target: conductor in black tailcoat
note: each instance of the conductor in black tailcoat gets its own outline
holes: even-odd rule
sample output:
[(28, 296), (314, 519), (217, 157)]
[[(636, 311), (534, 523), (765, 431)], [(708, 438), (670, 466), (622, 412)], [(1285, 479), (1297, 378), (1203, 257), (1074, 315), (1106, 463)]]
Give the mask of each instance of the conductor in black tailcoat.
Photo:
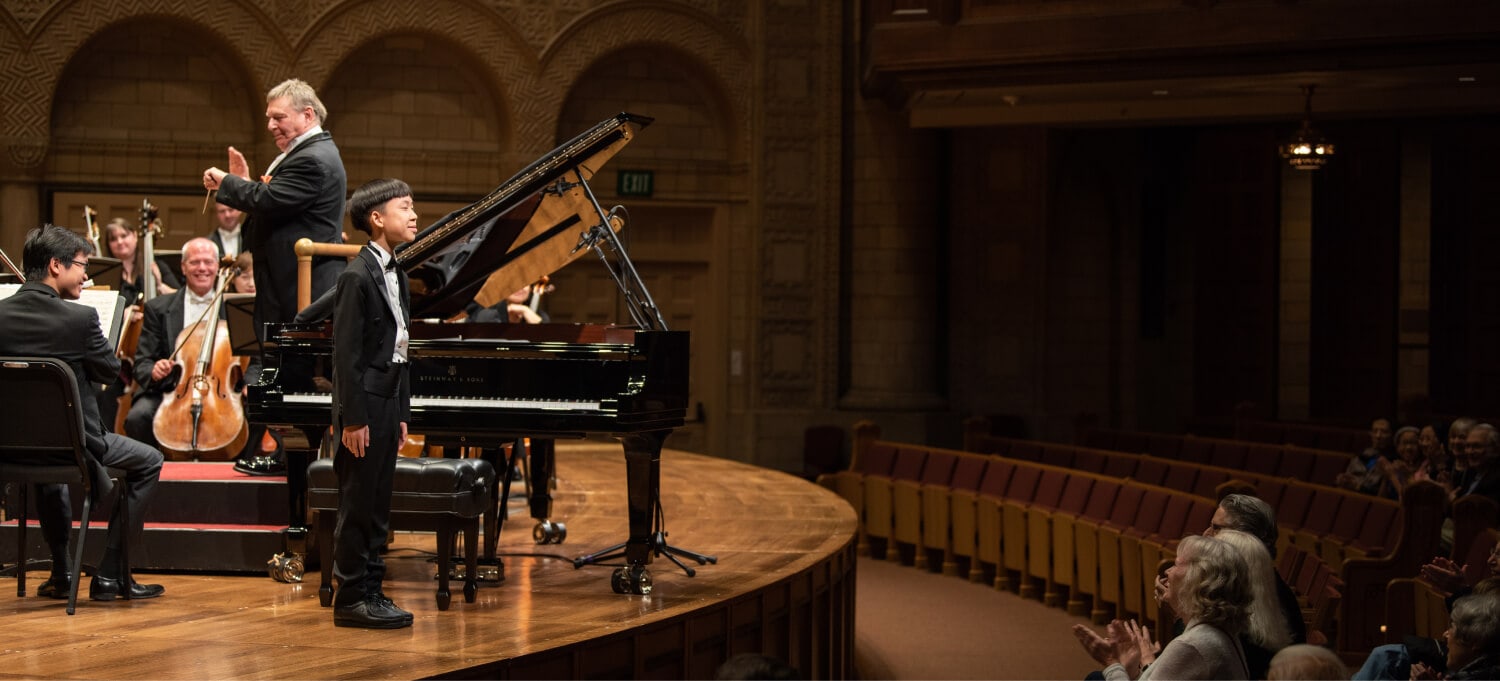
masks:
[[(319, 243), (342, 243), (341, 228), (345, 205), (346, 175), (338, 149), (329, 133), (322, 128), (328, 112), (309, 83), (294, 78), (274, 86), (267, 94), (266, 123), (280, 152), (262, 175), (252, 178), (245, 156), (233, 147), (229, 147), (228, 171), (213, 167), (206, 169), (202, 177), (205, 188), (218, 190), (217, 201), (249, 215), (241, 231), (246, 248), (253, 254), (256, 291), (255, 326), (258, 340), (264, 342), (264, 325), (269, 322), (292, 322), (297, 312), (296, 256), (292, 246), (303, 237)], [(316, 300), (332, 287), (343, 265), (340, 258), (314, 258), (310, 298)], [(247, 463), (236, 463), (237, 470), (255, 475), (283, 471), (285, 463), (262, 456)], [(299, 375), (308, 372), (288, 367), (285, 373)], [(314, 442), (320, 435), (309, 433)]]
[[(0, 302), (0, 355), (46, 357), (66, 361), (76, 376), (88, 451), (101, 465), (123, 469), (126, 474), (123, 500), (128, 499), (130, 523), (128, 528), (122, 520), (120, 503), (116, 503), (110, 519), (105, 552), (88, 591), (93, 600), (160, 597), (164, 590), (161, 586), (135, 583), (121, 553), (126, 535), (138, 537), (163, 464), (163, 454), (148, 446), (104, 429), (99, 416), (94, 388), (115, 378), (121, 367), (102, 331), (97, 313), (89, 308), (64, 301), (80, 298), (91, 248), (77, 233), (50, 225), (29, 232), (23, 247), (23, 265), (26, 282), (16, 293)], [(42, 533), (54, 556), (51, 577), (37, 589), (40, 596), (65, 599), (69, 597), (68, 544), (72, 511), (66, 485), (40, 485), (37, 506)], [(109, 490), (110, 484), (106, 476), (97, 489)]]
[(410, 187), (398, 179), (375, 180), (357, 189), (350, 200), (351, 223), (372, 238), (338, 277), (335, 296), (333, 365), (334, 371), (333, 429), (342, 439), (333, 463), (340, 485), (334, 553), (334, 574), (340, 583), (334, 599), (334, 625), (386, 629), (411, 626), (411, 614), (395, 606), (381, 591), (385, 565), (380, 553), (388, 534), (395, 461), (410, 420), (410, 381), (407, 351), (410, 300), (406, 273), (394, 262), (394, 246), (413, 240), (418, 228)]

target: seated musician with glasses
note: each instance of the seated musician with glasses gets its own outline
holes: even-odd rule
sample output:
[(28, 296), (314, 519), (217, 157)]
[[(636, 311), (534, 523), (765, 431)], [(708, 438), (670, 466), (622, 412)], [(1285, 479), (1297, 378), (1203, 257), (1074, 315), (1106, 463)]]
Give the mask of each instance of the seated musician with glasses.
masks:
[[(137, 599), (158, 597), (165, 591), (161, 585), (136, 584), (124, 559), (125, 536), (141, 537), (145, 516), (162, 468), (163, 454), (145, 444), (106, 430), (100, 420), (94, 388), (118, 375), (120, 364), (103, 333), (97, 314), (90, 308), (65, 302), (79, 299), (87, 275), (87, 259), (93, 248), (80, 236), (64, 228), (49, 225), (30, 231), (23, 246), (23, 265), (26, 282), (14, 295), (0, 301), (0, 355), (48, 357), (67, 362), (76, 377), (87, 450), (101, 465), (125, 471), (124, 488), (112, 511), (105, 548), (88, 593), (92, 600)], [(67, 599), (71, 586), (68, 549), (72, 510), (68, 487), (62, 484), (38, 485), (37, 507), (42, 533), (54, 559), (50, 577), (37, 589), (38, 596)], [(94, 471), (101, 479), (95, 489), (102, 494), (112, 487), (101, 466)], [(120, 514), (126, 505), (129, 513), (129, 528)]]

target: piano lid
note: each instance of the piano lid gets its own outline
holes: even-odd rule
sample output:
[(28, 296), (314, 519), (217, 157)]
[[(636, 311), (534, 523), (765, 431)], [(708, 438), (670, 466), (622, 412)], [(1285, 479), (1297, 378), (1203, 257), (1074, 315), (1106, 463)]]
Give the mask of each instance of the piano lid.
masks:
[[(490, 305), (589, 252), (586, 248), (573, 253), (582, 231), (599, 223), (597, 208), (578, 183), (580, 175), (588, 181), (653, 118), (623, 112), (603, 121), (542, 157), (475, 203), (447, 215), (420, 232), (413, 241), (397, 249), (395, 257), (409, 273), (413, 318), (448, 318), (477, 298), (483, 304)], [(622, 225), (617, 219), (611, 226), (617, 231)]]

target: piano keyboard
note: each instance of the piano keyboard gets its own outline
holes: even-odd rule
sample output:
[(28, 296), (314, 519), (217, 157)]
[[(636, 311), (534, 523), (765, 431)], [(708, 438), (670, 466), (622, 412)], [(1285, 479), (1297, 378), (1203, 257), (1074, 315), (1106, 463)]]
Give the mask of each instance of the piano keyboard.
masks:
[[(458, 397), (433, 396), (413, 396), (411, 400), (411, 408), (458, 408), (556, 410), (579, 411), (602, 411), (599, 402), (591, 401)], [(284, 402), (298, 404), (331, 405), (332, 399), (331, 393), (293, 393), (284, 396)]]

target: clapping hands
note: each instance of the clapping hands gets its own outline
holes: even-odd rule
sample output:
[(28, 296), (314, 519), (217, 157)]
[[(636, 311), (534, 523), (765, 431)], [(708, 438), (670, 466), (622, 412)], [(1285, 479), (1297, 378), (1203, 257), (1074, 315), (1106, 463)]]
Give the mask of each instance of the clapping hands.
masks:
[(1104, 666), (1120, 663), (1131, 679), (1139, 677), (1143, 665), (1152, 662), (1160, 649), (1152, 640), (1148, 628), (1140, 625), (1135, 621), (1112, 620), (1106, 628), (1106, 636), (1102, 636), (1085, 625), (1074, 625), (1072, 631), (1079, 642), (1095, 661)]
[(1438, 556), (1420, 569), (1421, 577), (1432, 583), (1434, 587), (1447, 594), (1451, 594), (1467, 586), (1464, 575), (1467, 566), (1460, 566), (1447, 557)]

